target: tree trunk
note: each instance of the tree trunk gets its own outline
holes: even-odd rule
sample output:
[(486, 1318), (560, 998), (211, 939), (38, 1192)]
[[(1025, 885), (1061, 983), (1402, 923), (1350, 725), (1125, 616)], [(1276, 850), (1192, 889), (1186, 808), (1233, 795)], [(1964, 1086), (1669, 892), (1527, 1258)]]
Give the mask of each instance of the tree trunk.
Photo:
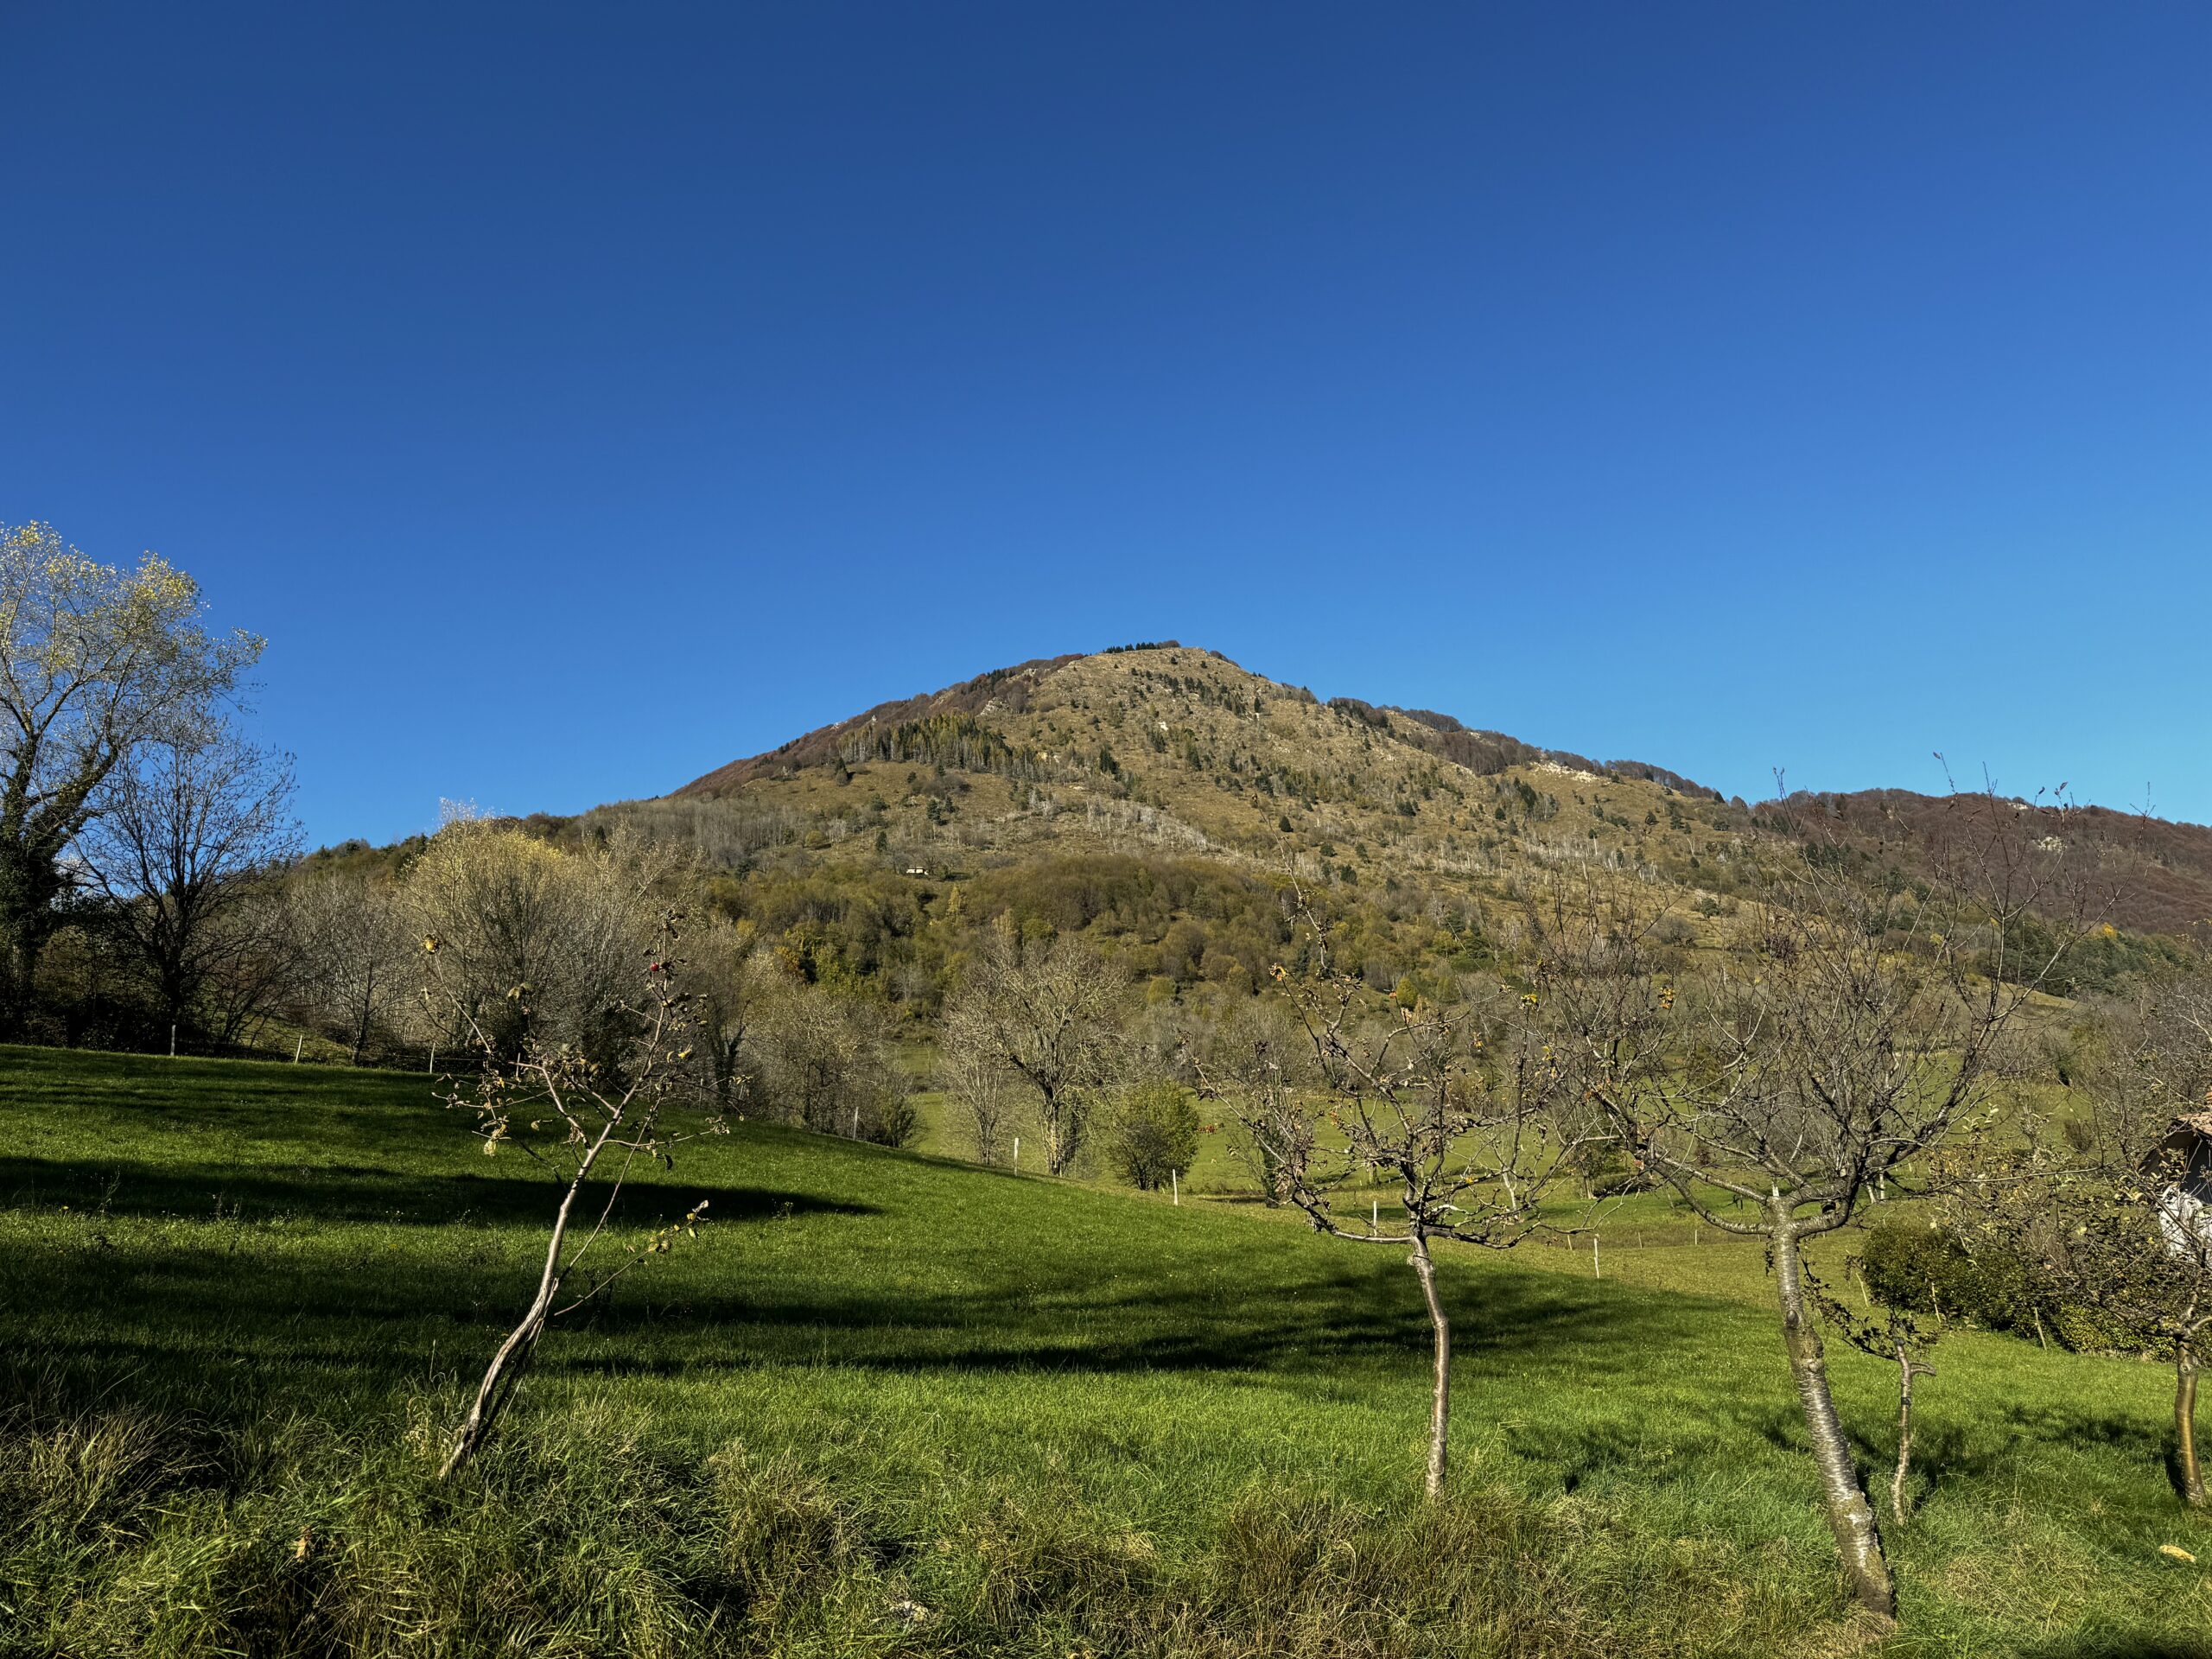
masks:
[(1044, 1094), (1044, 1116), (1046, 1135), (1046, 1163), (1048, 1174), (1057, 1177), (1063, 1176), (1072, 1161), (1074, 1151), (1072, 1127), (1067, 1103), (1056, 1091), (1046, 1090)]
[(1893, 1516), (1901, 1526), (1910, 1513), (1907, 1485), (1912, 1437), (1912, 1390), (1915, 1368), (1907, 1346), (1900, 1341), (1896, 1349), (1900, 1369), (1898, 1429), (1898, 1448), (1891, 1486)]
[(480, 1448), (516, 1389), (540, 1338), (562, 1281), (561, 1255), (574, 1204), (614, 1125), (611, 1122), (585, 1154), (556, 1212), (537, 1290), (521, 1321), (513, 1328), (490, 1363), (468, 1414), (458, 1432), (438, 1478), (443, 1481), (461, 1468)]
[(1784, 1339), (1821, 1481), (1824, 1505), (1857, 1599), (1878, 1618), (1894, 1620), (1896, 1594), (1871, 1505), (1863, 1490), (1832, 1397), (1822, 1344), (1804, 1296), (1798, 1238), (1785, 1214), (1777, 1209), (1771, 1235)]
[(1430, 1432), (1425, 1490), (1432, 1502), (1440, 1497), (1446, 1467), (1448, 1428), (1450, 1343), (1450, 1325), (1437, 1289), (1433, 1263), (1424, 1234), (1416, 1227), (1413, 1235), (1411, 1263), (1420, 1281), (1433, 1332), (1433, 1355)]
[(0, 939), (0, 1041), (21, 1041), (29, 1023), (38, 960), (49, 930), (44, 915), (34, 914), (4, 918), (4, 939)]
[(2175, 1416), (2178, 1466), (2183, 1502), (2193, 1509), (2204, 1506), (2205, 1491), (2197, 1458), (2195, 1438), (2194, 1418), (2197, 1383), (2197, 1364), (2188, 1338), (2177, 1342)]

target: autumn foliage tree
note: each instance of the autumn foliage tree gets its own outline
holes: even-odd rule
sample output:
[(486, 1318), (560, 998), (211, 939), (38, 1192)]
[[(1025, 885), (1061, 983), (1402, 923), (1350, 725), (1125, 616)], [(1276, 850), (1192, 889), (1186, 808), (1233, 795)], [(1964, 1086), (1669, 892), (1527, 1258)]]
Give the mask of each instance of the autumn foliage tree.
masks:
[(0, 531), (0, 1039), (19, 1034), (29, 1009), (40, 953), (61, 921), (60, 905), (78, 880), (70, 854), (79, 837), (109, 804), (106, 788), (120, 766), (152, 739), (198, 730), (237, 691), (264, 643), (246, 632), (215, 633), (206, 627), (204, 601), (194, 580), (150, 553), (129, 571), (100, 563), (65, 543), (53, 527), (35, 523)]
[(639, 954), (652, 938), (663, 892), (678, 861), (664, 850), (623, 834), (579, 851), (566, 851), (510, 824), (460, 814), (442, 828), (405, 873), (401, 896), (415, 936), (438, 941), (441, 995), (419, 1007), (431, 1039), (455, 1052), (488, 1041), (510, 1056), (519, 1056), (537, 1040), (588, 1043), (626, 1018), (625, 994)]

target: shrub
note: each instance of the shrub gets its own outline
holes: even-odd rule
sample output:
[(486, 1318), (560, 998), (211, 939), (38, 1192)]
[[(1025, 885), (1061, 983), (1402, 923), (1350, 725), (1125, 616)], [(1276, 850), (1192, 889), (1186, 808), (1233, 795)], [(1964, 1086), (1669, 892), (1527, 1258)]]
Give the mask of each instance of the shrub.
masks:
[(1162, 1082), (1141, 1084), (1123, 1093), (1109, 1116), (1105, 1149), (1116, 1169), (1140, 1190), (1154, 1191), (1187, 1173), (1196, 1157), (1202, 1125), (1192, 1096), (1179, 1084)]
[(2056, 1340), (2075, 1352), (2144, 1352), (2155, 1345), (2152, 1337), (2094, 1305), (2059, 1299), (2038, 1283), (2031, 1261), (1993, 1245), (1970, 1253), (1949, 1230), (1925, 1223), (1887, 1218), (1871, 1228), (1859, 1259), (1867, 1294), (1881, 1305), (1994, 1331)]

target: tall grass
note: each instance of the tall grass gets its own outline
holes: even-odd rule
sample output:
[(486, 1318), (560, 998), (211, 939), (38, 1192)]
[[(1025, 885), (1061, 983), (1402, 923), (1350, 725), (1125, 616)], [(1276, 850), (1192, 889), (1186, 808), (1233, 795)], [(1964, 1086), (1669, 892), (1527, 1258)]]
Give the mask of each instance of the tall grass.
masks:
[(702, 1458), (653, 1440), (640, 1414), (603, 1399), (582, 1402), (505, 1436), (457, 1486), (438, 1484), (427, 1417), (340, 1434), (306, 1418), (231, 1440), (130, 1407), (48, 1421), (19, 1412), (0, 1450), (0, 1575), (10, 1608), (0, 1654), (616, 1655), (918, 1653), (1557, 1656), (1770, 1651), (1823, 1622), (1827, 1598), (1773, 1574), (1741, 1574), (1730, 1551), (1641, 1534), (1571, 1498), (1536, 1505), (1510, 1491), (1462, 1487), (1443, 1505), (1359, 1506), (1323, 1490), (1244, 1488), (1197, 1548), (1173, 1551), (1087, 1506), (995, 1483), (968, 1494), (931, 1538), (902, 1530), (887, 1494), (840, 1491), (788, 1458), (760, 1458), (734, 1440)]

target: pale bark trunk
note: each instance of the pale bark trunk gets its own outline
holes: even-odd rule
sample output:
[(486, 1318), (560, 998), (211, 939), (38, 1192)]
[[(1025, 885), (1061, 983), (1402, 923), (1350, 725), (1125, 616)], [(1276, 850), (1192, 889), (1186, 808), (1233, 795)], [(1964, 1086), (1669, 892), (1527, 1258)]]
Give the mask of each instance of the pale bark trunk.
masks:
[(1045, 1114), (1047, 1173), (1056, 1177), (1066, 1175), (1079, 1149), (1081, 1130), (1076, 1116), (1076, 1101), (1059, 1091), (1046, 1094)]
[(1872, 1508), (1862, 1489), (1831, 1393), (1822, 1344), (1804, 1295), (1800, 1258), (1800, 1240), (1784, 1212), (1774, 1215), (1771, 1236), (1785, 1344), (1820, 1478), (1824, 1505), (1856, 1598), (1870, 1611), (1885, 1621), (1895, 1618), (1895, 1587), (1883, 1551)]
[(1901, 1342), (1897, 1347), (1897, 1357), (1900, 1367), (1900, 1402), (1898, 1418), (1898, 1451), (1891, 1485), (1893, 1515), (1901, 1526), (1909, 1516), (1909, 1497), (1907, 1486), (1912, 1438), (1912, 1390), (1915, 1370), (1908, 1349)]
[(1436, 1286), (1434, 1267), (1425, 1236), (1417, 1230), (1414, 1234), (1411, 1262), (1418, 1276), (1433, 1329), (1433, 1346), (1431, 1423), (1425, 1490), (1429, 1500), (1440, 1497), (1446, 1467), (1448, 1432), (1450, 1325)]
[(610, 1122), (587, 1151), (557, 1210), (537, 1292), (524, 1315), (496, 1352), (483, 1377), (468, 1414), (458, 1432), (439, 1475), (441, 1481), (450, 1477), (466, 1464), (481, 1446), (515, 1390), (540, 1338), (562, 1281), (561, 1255), (575, 1202), (614, 1126)]
[(2194, 1509), (2205, 1504), (2205, 1491), (2196, 1452), (2194, 1422), (2198, 1370), (2190, 1343), (2185, 1339), (2177, 1344), (2175, 1418), (2178, 1466), (2183, 1502)]

